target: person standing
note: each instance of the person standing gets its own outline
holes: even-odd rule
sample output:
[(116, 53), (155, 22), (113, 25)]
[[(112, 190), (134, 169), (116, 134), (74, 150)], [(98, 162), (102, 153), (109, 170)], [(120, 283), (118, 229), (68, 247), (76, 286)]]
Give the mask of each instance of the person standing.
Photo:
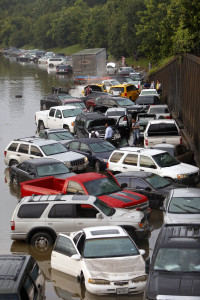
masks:
[(132, 122), (133, 138), (133, 145), (135, 146), (140, 144), (140, 129), (139, 122), (137, 122), (135, 118), (132, 118)]
[(110, 143), (112, 141), (113, 131), (112, 127), (107, 123), (105, 125), (106, 128), (105, 133), (105, 140), (109, 141)]
[(150, 89), (154, 89), (155, 87), (154, 81), (151, 81)]
[(162, 90), (161, 86), (161, 82), (158, 80), (157, 79), (156, 88), (157, 91), (160, 95)]

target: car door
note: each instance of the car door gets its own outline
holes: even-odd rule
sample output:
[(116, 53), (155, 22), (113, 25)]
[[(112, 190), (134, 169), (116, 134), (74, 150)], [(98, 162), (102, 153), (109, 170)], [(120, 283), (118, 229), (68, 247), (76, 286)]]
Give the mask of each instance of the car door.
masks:
[(88, 158), (89, 164), (91, 168), (93, 165), (93, 155), (91, 150), (88, 145), (82, 142), (81, 142), (79, 146), (78, 152), (82, 154)]
[(76, 277), (80, 275), (81, 269), (81, 258), (78, 260), (73, 259), (73, 255), (77, 255), (80, 256), (80, 254), (73, 241), (69, 236), (61, 234), (62, 235), (59, 235), (54, 246), (51, 257), (51, 267), (65, 273), (70, 275)]
[(51, 108), (47, 117), (47, 124), (48, 128), (56, 128), (54, 127), (55, 117), (56, 109), (55, 108)]
[(55, 115), (54, 124), (52, 128), (63, 128), (63, 115), (61, 110), (57, 109)]
[(100, 212), (94, 206), (86, 204), (77, 204), (76, 207), (75, 227), (75, 231), (81, 230), (84, 227), (91, 227), (96, 226), (107, 225), (107, 220), (106, 218), (102, 218), (102, 219), (97, 218), (97, 214)]
[(125, 156), (123, 161), (122, 162), (120, 167), (121, 171), (122, 172), (133, 171), (137, 171), (139, 170), (138, 163), (138, 154), (136, 153), (130, 153)]
[(139, 162), (138, 168), (140, 172), (141, 171), (152, 172), (156, 174), (159, 174), (159, 170), (158, 167), (152, 158), (148, 156), (144, 155), (140, 155), (139, 159), (138, 163)]
[(46, 224), (47, 227), (51, 227), (57, 234), (59, 233), (63, 233), (68, 235), (72, 232), (75, 231), (75, 221), (74, 223), (75, 217), (75, 210), (76, 208), (74, 204), (69, 204), (71, 203), (65, 204), (55, 203), (51, 208), (48, 214)]
[(27, 144), (22, 143), (19, 145), (18, 152), (15, 154), (17, 154), (17, 158), (19, 163), (21, 163), (25, 160), (29, 159), (30, 158), (29, 151), (29, 145)]

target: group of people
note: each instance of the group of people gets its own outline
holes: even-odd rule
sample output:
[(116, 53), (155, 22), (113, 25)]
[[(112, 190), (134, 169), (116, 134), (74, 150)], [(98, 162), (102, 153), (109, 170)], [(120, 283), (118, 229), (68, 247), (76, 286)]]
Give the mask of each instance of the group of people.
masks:
[(153, 82), (152, 80), (150, 84), (148, 80), (144, 83), (144, 88), (147, 89), (155, 89), (155, 87), (157, 91), (160, 95), (162, 90), (161, 82), (158, 80), (156, 82), (156, 86), (155, 84), (154, 80)]

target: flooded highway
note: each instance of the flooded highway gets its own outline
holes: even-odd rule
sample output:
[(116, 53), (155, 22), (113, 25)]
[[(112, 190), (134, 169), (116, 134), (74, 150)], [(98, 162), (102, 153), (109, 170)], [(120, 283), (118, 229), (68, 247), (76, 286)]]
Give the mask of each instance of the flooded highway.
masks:
[[(45, 277), (45, 294), (47, 300), (64, 299), (121, 299), (143, 299), (143, 295), (134, 296), (132, 295), (127, 296), (123, 295), (103, 297), (94, 296), (84, 291), (76, 279), (50, 269), (50, 258), (51, 252), (47, 255), (39, 254), (34, 247), (21, 242), (13, 242), (10, 238), (10, 220), (17, 203), (20, 199), (20, 191), (13, 189), (9, 182), (9, 169), (4, 163), (4, 149), (11, 140), (19, 138), (33, 136), (36, 132), (35, 119), (35, 112), (40, 110), (40, 99), (44, 96), (51, 93), (52, 86), (60, 86), (65, 87), (72, 82), (72, 78), (61, 75), (57, 76), (54, 70), (48, 71), (46, 67), (42, 67), (33, 63), (20, 63), (13, 59), (7, 58), (0, 54), (0, 151), (1, 155), (0, 164), (0, 189), (1, 193), (0, 210), (0, 254), (31, 254), (37, 261)], [(150, 222), (153, 227), (152, 235), (148, 241), (143, 241), (138, 244), (139, 248), (146, 250), (145, 256), (151, 255), (159, 229), (162, 223), (162, 212), (158, 210), (154, 210), (150, 218)], [(82, 87), (78, 86), (69, 91), (72, 96), (81, 96)]]

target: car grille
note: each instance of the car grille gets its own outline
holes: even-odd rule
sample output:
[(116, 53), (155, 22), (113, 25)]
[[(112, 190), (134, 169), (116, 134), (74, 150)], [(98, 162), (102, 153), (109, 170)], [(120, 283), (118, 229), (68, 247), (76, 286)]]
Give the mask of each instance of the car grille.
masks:
[(70, 165), (73, 167), (84, 165), (84, 158), (80, 159), (78, 159), (70, 162)]
[(197, 177), (199, 174), (198, 172), (190, 174), (189, 173), (189, 178)]
[(127, 281), (116, 281), (118, 282), (114, 282), (114, 286), (115, 285), (121, 286), (128, 285), (129, 282)]

